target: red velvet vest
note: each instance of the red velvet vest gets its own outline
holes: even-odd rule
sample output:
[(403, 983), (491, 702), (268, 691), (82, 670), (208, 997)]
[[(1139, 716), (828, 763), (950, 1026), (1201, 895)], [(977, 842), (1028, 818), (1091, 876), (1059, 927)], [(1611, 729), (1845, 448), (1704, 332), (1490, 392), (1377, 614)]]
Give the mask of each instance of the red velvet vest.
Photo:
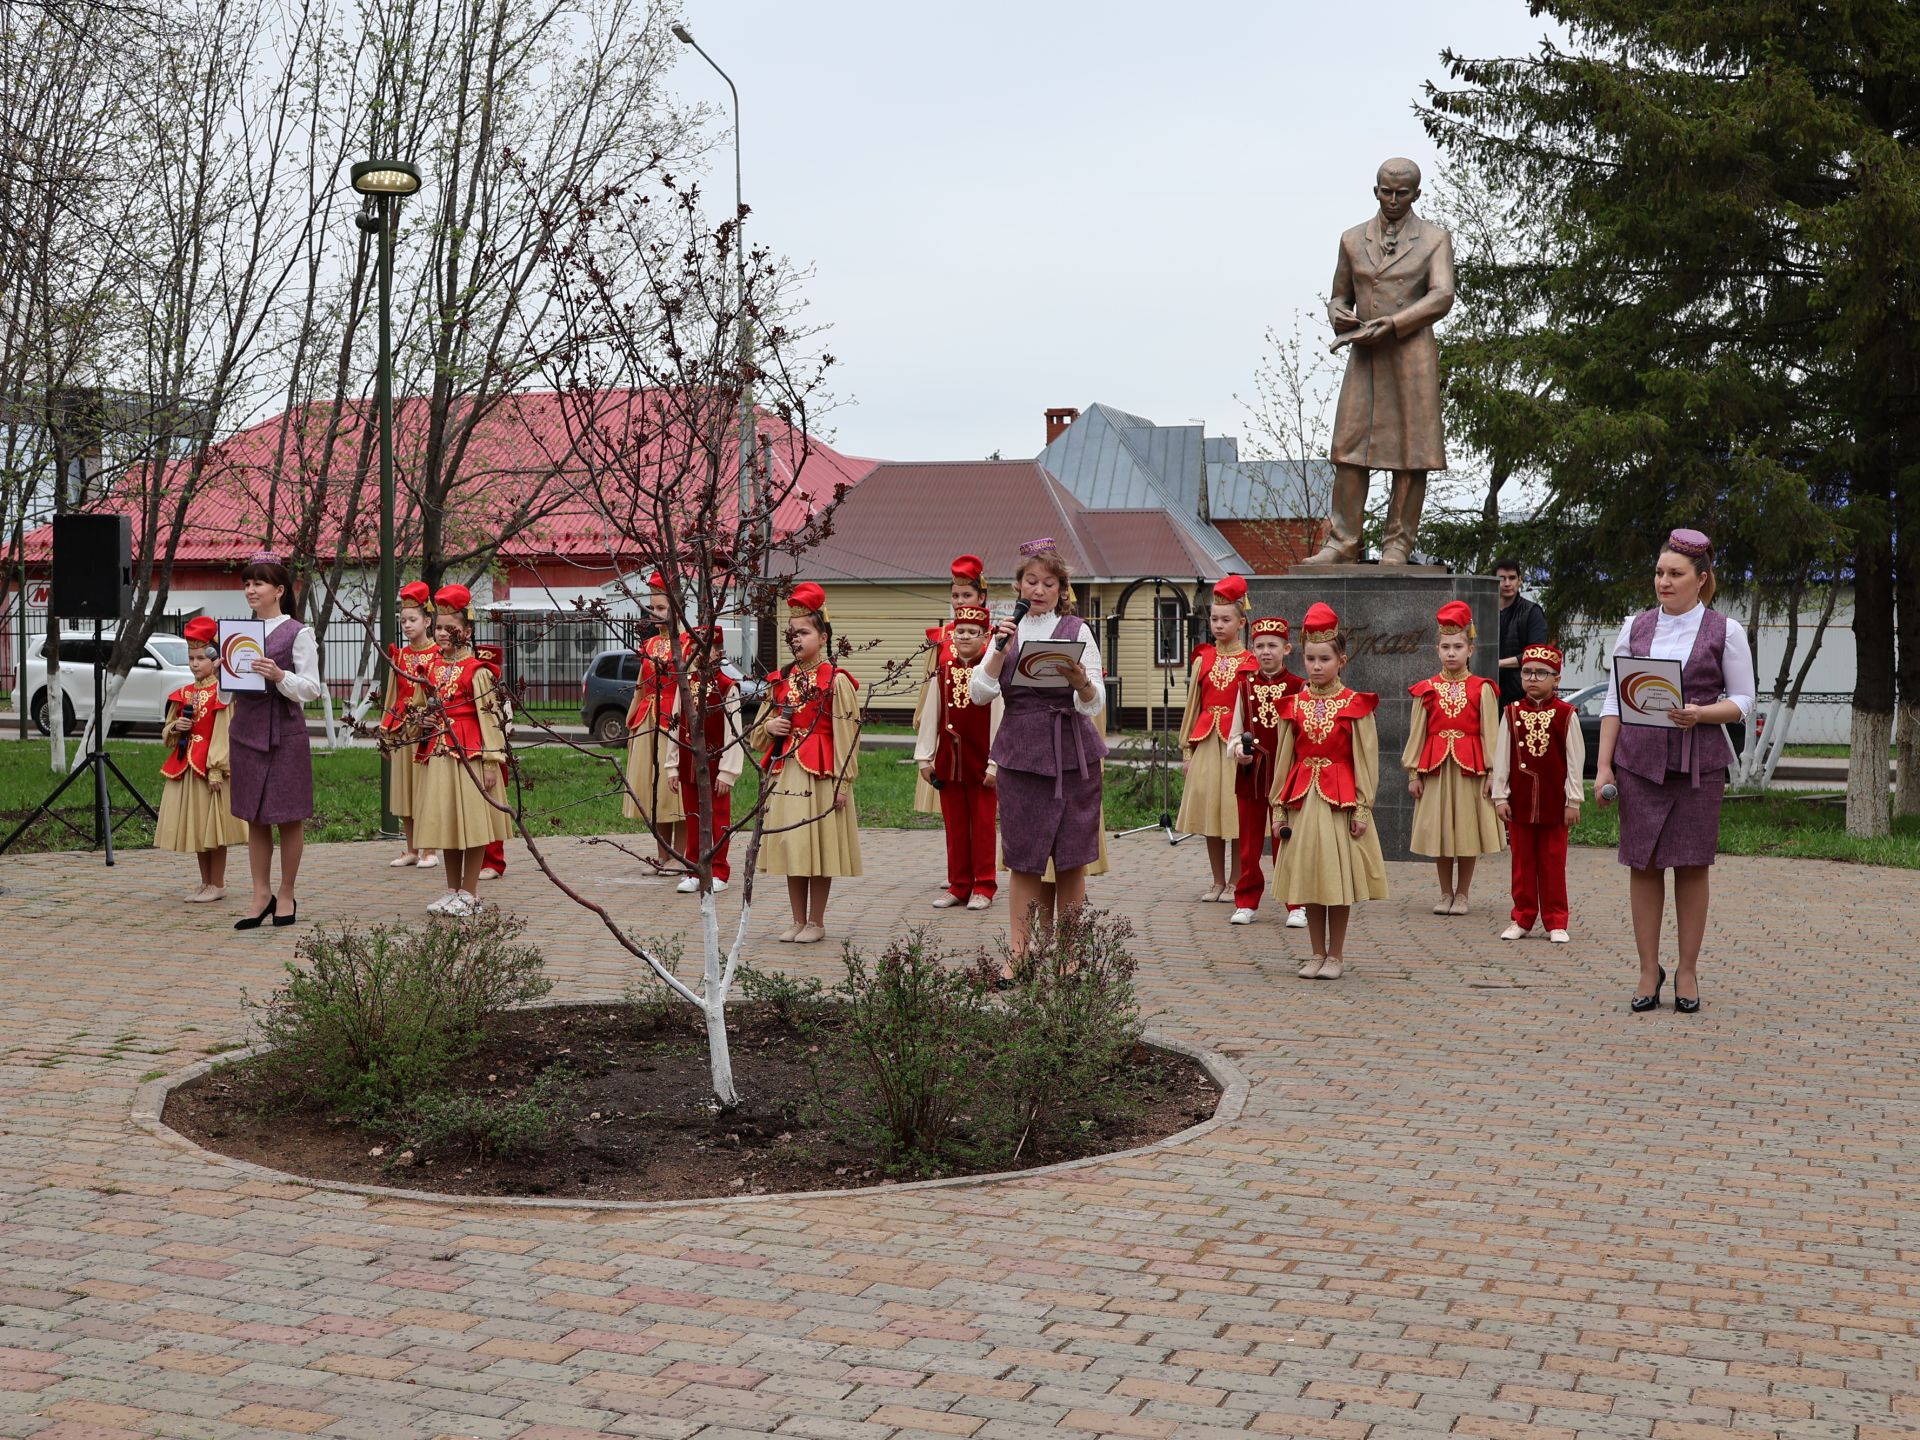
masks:
[(444, 726), (435, 728), (416, 748), (415, 762), (423, 763), (434, 754), (451, 754), (468, 757), (478, 756), (485, 748), (474, 687), (476, 674), (489, 668), (474, 655), (457, 660), (438, 659), (430, 668), (425, 682), (439, 695), (445, 718)]
[(1480, 727), (1482, 695), (1491, 682), (1471, 673), (1457, 682), (1438, 675), (1410, 686), (1408, 694), (1422, 701), (1426, 711), (1427, 737), (1417, 768), (1422, 775), (1435, 772), (1451, 757), (1467, 775), (1479, 776), (1487, 773), (1491, 758), (1485, 754)]
[(936, 671), (934, 683), (938, 686), (938, 735), (934, 761), (935, 775), (944, 781), (977, 784), (984, 780), (991, 737), (991, 706), (974, 703), (969, 688), (974, 666), (948, 654)]
[[(703, 736), (706, 750), (706, 767), (710, 778), (716, 774), (721, 756), (733, 737), (728, 734), (726, 703), (728, 693), (737, 687), (737, 682), (724, 672), (716, 672), (707, 683)], [(680, 743), (678, 767), (683, 788), (687, 788), (688, 798), (686, 803), (691, 804), (691, 787), (695, 784), (693, 738), (687, 714), (683, 711), (677, 718), (676, 731)], [(700, 680), (689, 677), (689, 689), (697, 702), (700, 694)]]
[(1228, 740), (1233, 712), (1243, 678), (1258, 669), (1257, 659), (1245, 649), (1235, 655), (1221, 655), (1212, 643), (1203, 643), (1196, 650), (1189, 682), (1199, 691), (1194, 723), (1184, 742), (1191, 746), (1213, 735), (1223, 743)]
[[(671, 644), (666, 633), (662, 631), (643, 642), (639, 652), (641, 659), (640, 673), (627, 717), (627, 727), (630, 731), (652, 725), (666, 726), (672, 720), (678, 696), (678, 685)], [(682, 633), (680, 651), (683, 657), (689, 648), (690, 637)]]
[(1245, 731), (1255, 736), (1256, 746), (1253, 764), (1237, 768), (1236, 793), (1264, 796), (1271, 792), (1279, 731), (1287, 698), (1305, 689), (1305, 680), (1285, 669), (1271, 679), (1256, 672), (1245, 677), (1242, 695), (1244, 705), (1243, 720)]
[(417, 683), (424, 681), (431, 666), (439, 655), (438, 646), (431, 643), (423, 648), (388, 644), (387, 655), (392, 666), (393, 702), (382, 717), (381, 728), (388, 731), (399, 729), (404, 722), (404, 715), (416, 691)]
[(1359, 802), (1353, 759), (1352, 729), (1355, 722), (1374, 713), (1378, 704), (1378, 695), (1344, 688), (1330, 696), (1317, 696), (1307, 689), (1289, 697), (1282, 707), (1282, 720), (1293, 727), (1295, 751), (1291, 768), (1282, 786), (1282, 805), (1295, 810), (1302, 805), (1309, 791), (1317, 789), (1325, 801), (1337, 809), (1354, 808)]
[(1568, 726), (1576, 722), (1573, 706), (1554, 698), (1541, 707), (1524, 700), (1511, 704), (1505, 713), (1510, 757), (1509, 798), (1515, 822), (1535, 825), (1563, 823), (1569, 762), (1566, 745)]
[(207, 765), (216, 716), (220, 710), (227, 708), (227, 702), (220, 700), (217, 680), (202, 686), (198, 684), (180, 687), (167, 697), (168, 704), (178, 706), (192, 704), (195, 708), (192, 728), (188, 735), (186, 753), (182, 756), (177, 740), (169, 747), (161, 769), (162, 775), (169, 780), (182, 777), (189, 771), (204, 778), (207, 774)]
[[(771, 676), (770, 699), (778, 707), (792, 706), (792, 730), (784, 740), (776, 738), (766, 754), (772, 773), (779, 773), (788, 759), (796, 760), (807, 772), (823, 776), (838, 775), (832, 724), (832, 701), (835, 676), (842, 673), (829, 663), (821, 662), (809, 672), (792, 666)], [(857, 687), (857, 681), (849, 674), (847, 679)]]

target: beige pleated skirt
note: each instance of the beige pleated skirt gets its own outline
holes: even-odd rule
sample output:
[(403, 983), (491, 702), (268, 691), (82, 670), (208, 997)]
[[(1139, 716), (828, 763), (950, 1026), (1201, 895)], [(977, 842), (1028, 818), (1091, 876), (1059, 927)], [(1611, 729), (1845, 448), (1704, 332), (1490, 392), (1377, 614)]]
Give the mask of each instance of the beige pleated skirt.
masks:
[(626, 769), (628, 793), (623, 798), (623, 813), (627, 819), (649, 820), (654, 825), (664, 827), (681, 821), (685, 814), (678, 791), (670, 787), (669, 780), (675, 760), (675, 750), (669, 734), (654, 727), (645, 727), (633, 733), (628, 742)]
[(863, 875), (856, 803), (850, 793), (847, 807), (836, 810), (832, 804), (833, 778), (814, 775), (794, 761), (788, 761), (771, 781), (758, 866), (761, 872), (796, 877), (849, 877)]
[(1238, 770), (1223, 740), (1211, 735), (1193, 748), (1187, 767), (1176, 829), (1189, 834), (1233, 839), (1238, 837), (1239, 830), (1235, 783)]
[[(414, 842), (418, 848), (440, 850), (464, 850), (506, 840), (512, 831), (508, 815), (489, 802), (475, 777), (487, 768), (473, 761), (473, 775), (454, 755), (435, 755), (423, 766), (417, 766), (413, 798)], [(504, 785), (495, 796), (506, 801)]]
[(1504, 835), (1492, 802), (1482, 794), (1482, 777), (1468, 775), (1455, 760), (1448, 759), (1435, 771), (1424, 776), (1424, 793), (1415, 803), (1409, 848), (1416, 854), (1443, 858), (1471, 857), (1504, 850)]
[(1281, 844), (1274, 875), (1273, 887), (1286, 904), (1344, 905), (1388, 898), (1389, 888), (1377, 831), (1371, 825), (1362, 839), (1356, 840), (1350, 834), (1351, 811), (1335, 810), (1316, 789), (1310, 790), (1300, 809), (1289, 811), (1292, 836)]
[(391, 808), (394, 815), (401, 817), (412, 817), (418, 773), (426, 768), (415, 763), (415, 746), (407, 745), (388, 752), (392, 779), (391, 788)]
[(153, 840), (156, 848), (183, 853), (198, 853), (231, 845), (244, 845), (248, 838), (248, 824), (233, 817), (225, 789), (216, 794), (204, 778), (191, 773), (165, 781)]

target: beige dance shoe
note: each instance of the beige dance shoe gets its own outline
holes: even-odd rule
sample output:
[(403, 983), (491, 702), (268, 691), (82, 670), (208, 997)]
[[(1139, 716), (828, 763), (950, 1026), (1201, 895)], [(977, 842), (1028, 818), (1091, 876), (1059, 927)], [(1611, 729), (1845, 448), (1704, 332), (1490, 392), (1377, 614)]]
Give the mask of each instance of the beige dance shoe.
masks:
[(1448, 913), (1454, 916), (1463, 916), (1469, 914), (1469, 905), (1467, 893), (1456, 893), (1452, 898)]
[(1310, 956), (1298, 967), (1297, 974), (1299, 978), (1317, 978), (1325, 957), (1315, 956)]
[(823, 927), (811, 924), (799, 928), (794, 937), (794, 944), (807, 944), (818, 943), (826, 937)]
[(1433, 908), (1432, 913), (1436, 915), (1450, 915), (1453, 901), (1452, 893), (1445, 893), (1440, 900)]

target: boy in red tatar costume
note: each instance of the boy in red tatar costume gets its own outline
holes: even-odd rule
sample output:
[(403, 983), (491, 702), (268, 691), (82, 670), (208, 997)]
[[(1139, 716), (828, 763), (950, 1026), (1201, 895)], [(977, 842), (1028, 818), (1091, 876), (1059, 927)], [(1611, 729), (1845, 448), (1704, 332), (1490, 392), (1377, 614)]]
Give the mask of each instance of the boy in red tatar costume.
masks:
[(386, 701), (381, 723), (383, 743), (391, 755), (391, 812), (402, 820), (407, 846), (401, 855), (388, 862), (390, 867), (431, 867), (439, 863), (436, 853), (414, 846), (412, 813), (415, 772), (410, 762), (417, 732), (424, 679), (439, 650), (434, 642), (431, 591), (425, 582), (412, 582), (398, 591), (399, 621), (406, 644), (390, 643), (387, 648), (389, 664), (386, 688)]
[[(1255, 920), (1265, 886), (1262, 863), (1269, 841), (1271, 815), (1268, 797), (1272, 788), (1282, 710), (1287, 698), (1305, 688), (1305, 681), (1285, 667), (1291, 648), (1287, 621), (1281, 617), (1262, 617), (1251, 622), (1251, 645), (1259, 670), (1245, 677), (1229, 746), (1238, 767), (1235, 788), (1239, 825), (1239, 872), (1235, 889), (1235, 910), (1229, 923), (1250, 924)], [(1293, 929), (1307, 925), (1304, 906), (1287, 906), (1286, 925)]]
[[(977, 555), (965, 554), (955, 558), (950, 564), (950, 603), (955, 614), (961, 606), (986, 607), (988, 603), (983, 561)], [(934, 683), (942, 664), (952, 659), (951, 633), (954, 621), (927, 628), (924, 633), (929, 648), (925, 671), (913, 714), (913, 723), (917, 734), (934, 689)], [(924, 776), (917, 776), (913, 808), (921, 813), (945, 815), (939, 794)]]
[(1492, 794), (1500, 819), (1508, 823), (1512, 858), (1512, 921), (1500, 938), (1511, 941), (1527, 935), (1538, 918), (1545, 926), (1550, 942), (1570, 941), (1566, 867), (1569, 829), (1577, 823), (1584, 794), (1585, 741), (1574, 708), (1554, 695), (1564, 663), (1561, 652), (1553, 645), (1535, 644), (1523, 649), (1519, 669), (1525, 698), (1508, 706), (1498, 736), (1492, 767)]
[[(678, 793), (669, 782), (675, 761), (672, 730), (678, 695), (675, 652), (668, 628), (671, 607), (664, 574), (656, 569), (649, 577), (648, 613), (659, 629), (639, 646), (640, 672), (627, 717), (628, 753), (625, 775), (627, 794), (622, 798), (625, 818), (644, 820), (655, 833), (657, 862), (664, 869), (673, 864), (669, 847), (676, 838), (676, 827), (683, 817)], [(685, 657), (687, 636), (682, 631), (678, 656)]]
[[(687, 858), (692, 865), (718, 841), (718, 849), (712, 858), (713, 893), (725, 892), (730, 880), (731, 789), (743, 771), (744, 755), (739, 684), (722, 669), (724, 636), (717, 625), (694, 639), (689, 650), (688, 688), (693, 705), (704, 709), (703, 739), (705, 751), (704, 763), (712, 797), (710, 823), (695, 841), (690, 823), (681, 828), (688, 837)], [(677, 766), (671, 780), (689, 822), (697, 816), (699, 803), (694, 739), (689, 712), (683, 708), (676, 722)], [(698, 873), (688, 873), (675, 888), (678, 893), (696, 893), (702, 888)]]
[(226, 788), (229, 770), (228, 728), (231, 710), (218, 691), (218, 622), (210, 617), (196, 617), (183, 628), (195, 683), (175, 690), (167, 698), (167, 721), (162, 735), (169, 748), (160, 771), (166, 780), (155, 829), (155, 847), (196, 855), (201, 885), (187, 897), (188, 903), (211, 903), (223, 899), (227, 846), (247, 844), (248, 826), (232, 816)]
[(915, 759), (922, 781), (937, 789), (946, 837), (948, 869), (948, 890), (932, 904), (942, 909), (964, 904), (970, 911), (987, 909), (996, 893), (996, 768), (989, 759), (989, 751), (1004, 711), (1004, 700), (997, 696), (987, 707), (973, 701), (970, 691), (973, 669), (984, 653), (992, 618), (985, 606), (957, 603), (949, 636), (951, 653), (940, 661), (933, 676), (933, 693), (918, 720)]
[(1212, 884), (1199, 898), (1203, 903), (1232, 900), (1233, 880), (1239, 869), (1238, 838), (1240, 827), (1236, 791), (1237, 768), (1228, 745), (1243, 679), (1257, 669), (1257, 661), (1243, 644), (1243, 629), (1248, 608), (1246, 579), (1232, 574), (1215, 583), (1208, 619), (1212, 640), (1197, 647), (1190, 668), (1188, 696), (1180, 731), (1185, 757), (1183, 793), (1176, 828), (1206, 837)]
[(1302, 632), (1308, 687), (1284, 701), (1271, 800), (1274, 811), (1273, 832), (1282, 841), (1274, 886), (1288, 902), (1306, 905), (1312, 954), (1296, 972), (1303, 978), (1339, 979), (1344, 972), (1344, 944), (1352, 904), (1389, 897), (1387, 878), (1371, 811), (1379, 780), (1379, 746), (1374, 716), (1379, 696), (1351, 689), (1341, 680), (1349, 649), (1336, 612), (1318, 602), (1304, 616)]
[(1414, 853), (1435, 857), (1440, 895), (1434, 914), (1465, 915), (1478, 855), (1499, 852), (1504, 842), (1488, 793), (1490, 756), (1499, 722), (1498, 685), (1469, 672), (1474, 636), (1472, 610), (1463, 600), (1445, 603), (1437, 613), (1439, 674), (1408, 687), (1413, 700), (1408, 740), (1401, 758), (1415, 802), (1410, 847)]

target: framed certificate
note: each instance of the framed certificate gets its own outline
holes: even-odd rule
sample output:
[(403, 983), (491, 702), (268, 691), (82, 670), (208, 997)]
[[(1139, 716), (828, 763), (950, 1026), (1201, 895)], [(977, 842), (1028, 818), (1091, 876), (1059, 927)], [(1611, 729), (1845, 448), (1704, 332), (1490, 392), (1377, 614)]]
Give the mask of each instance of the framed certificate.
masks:
[(1023, 643), (1016, 656), (1015, 664), (1004, 678), (1011, 683), (1039, 688), (1068, 688), (1071, 683), (1064, 672), (1065, 663), (1080, 664), (1085, 646), (1084, 639), (1074, 638), (1035, 640)]
[(1622, 724), (1665, 729), (1677, 729), (1670, 717), (1671, 711), (1684, 705), (1683, 670), (1681, 661), (1652, 658), (1614, 656), (1613, 661), (1615, 686), (1620, 719)]
[(252, 661), (265, 658), (265, 621), (250, 619), (223, 619), (219, 621), (218, 644), (220, 663), (219, 685), (225, 690), (263, 692), (267, 687), (265, 678), (252, 670)]

